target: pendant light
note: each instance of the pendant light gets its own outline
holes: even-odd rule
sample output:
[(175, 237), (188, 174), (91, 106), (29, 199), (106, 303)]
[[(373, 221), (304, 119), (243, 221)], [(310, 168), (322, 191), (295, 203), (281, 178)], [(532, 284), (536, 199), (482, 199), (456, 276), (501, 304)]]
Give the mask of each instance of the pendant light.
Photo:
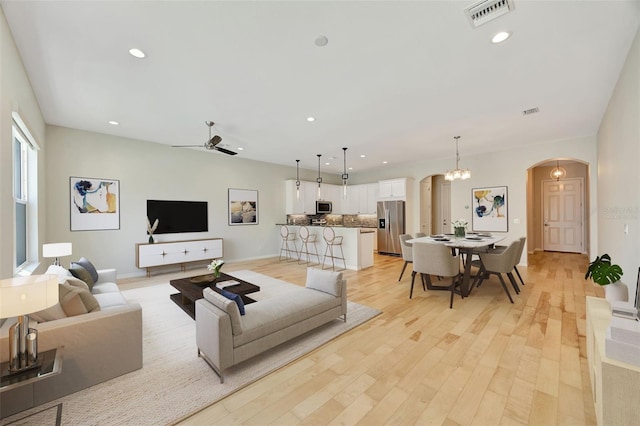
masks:
[(550, 176), (557, 181), (558, 181), (566, 176), (566, 170), (563, 168), (559, 166), (559, 162), (560, 161), (556, 160), (556, 167), (551, 170)]
[(346, 199), (347, 197), (347, 189), (348, 177), (346, 163), (346, 152), (348, 148), (344, 147), (343, 146), (343, 150), (344, 164), (342, 177), (343, 189), (343, 198)]
[(464, 180), (471, 178), (470, 169), (459, 169), (459, 157), (460, 159), (458, 148), (458, 141), (461, 136), (456, 136), (454, 137), (456, 144), (456, 169), (447, 171), (445, 175), (445, 180), (450, 181), (459, 179)]
[(320, 168), (321, 154), (317, 154), (318, 160), (318, 176), (316, 180), (318, 184), (318, 188), (317, 199), (320, 200), (321, 198), (321, 188), (322, 178), (320, 174)]
[(301, 184), (299, 176), (299, 164), (300, 160), (296, 160), (296, 200), (299, 200), (300, 196), (300, 186)]

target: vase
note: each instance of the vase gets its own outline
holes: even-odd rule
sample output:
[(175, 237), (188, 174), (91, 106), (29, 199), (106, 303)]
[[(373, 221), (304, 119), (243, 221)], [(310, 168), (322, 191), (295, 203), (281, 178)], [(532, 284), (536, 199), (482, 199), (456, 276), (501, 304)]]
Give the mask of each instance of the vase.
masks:
[(465, 235), (465, 228), (463, 227), (454, 227), (454, 233), (455, 237), (459, 237), (458, 238), (466, 236)]
[(151, 244), (154, 244), (155, 240), (154, 242), (153, 235), (149, 235), (149, 240), (147, 241)]
[(603, 285), (605, 293), (605, 299), (610, 302), (617, 301), (628, 301), (628, 290), (626, 285), (619, 281), (615, 282), (604, 286)]

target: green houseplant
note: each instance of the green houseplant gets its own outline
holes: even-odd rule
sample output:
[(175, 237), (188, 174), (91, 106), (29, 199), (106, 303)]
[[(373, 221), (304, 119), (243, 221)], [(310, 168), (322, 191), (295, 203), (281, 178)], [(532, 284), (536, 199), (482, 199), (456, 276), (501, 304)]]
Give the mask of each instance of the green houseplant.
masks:
[(618, 265), (612, 264), (611, 257), (606, 253), (601, 256), (597, 256), (593, 261), (589, 263), (584, 279), (591, 279), (594, 283), (604, 287), (606, 299), (610, 301), (617, 300), (627, 301), (628, 297), (628, 292), (626, 286), (619, 281), (623, 273), (622, 268)]

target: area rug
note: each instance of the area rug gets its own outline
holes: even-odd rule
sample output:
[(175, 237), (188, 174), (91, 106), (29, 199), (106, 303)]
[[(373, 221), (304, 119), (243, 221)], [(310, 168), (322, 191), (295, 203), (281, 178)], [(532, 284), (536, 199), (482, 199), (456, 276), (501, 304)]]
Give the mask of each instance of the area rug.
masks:
[[(176, 290), (167, 283), (154, 286), (124, 291), (123, 294), (129, 302), (141, 304), (143, 311), (143, 368), (139, 370), (7, 418), (0, 421), (0, 425), (18, 424), (23, 425), (42, 424), (34, 414), (62, 404), (61, 425), (163, 425), (172, 424), (186, 417), (269, 374), (346, 332), (378, 315), (380, 311), (348, 301), (348, 322), (337, 319), (313, 331), (227, 370), (224, 384), (220, 384), (219, 379), (202, 358), (197, 357), (195, 338), (195, 322), (168, 298)], [(117, 362), (118, 353), (113, 353), (113, 362)]]

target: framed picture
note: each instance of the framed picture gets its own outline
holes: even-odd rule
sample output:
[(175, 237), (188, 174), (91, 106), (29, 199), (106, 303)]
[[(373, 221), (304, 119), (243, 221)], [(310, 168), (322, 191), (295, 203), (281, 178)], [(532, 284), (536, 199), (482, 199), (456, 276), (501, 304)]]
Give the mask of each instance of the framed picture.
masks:
[(229, 213), (229, 225), (254, 225), (258, 224), (258, 191), (254, 190), (232, 189), (228, 189)]
[(120, 203), (119, 180), (104, 179), (100, 178), (70, 177), (70, 223), (71, 231), (104, 230), (115, 230), (120, 229)]
[(475, 232), (507, 232), (509, 223), (508, 218), (508, 201), (507, 186), (500, 186), (496, 187), (472, 188), (472, 203), (473, 207), (472, 218), (472, 230)]

